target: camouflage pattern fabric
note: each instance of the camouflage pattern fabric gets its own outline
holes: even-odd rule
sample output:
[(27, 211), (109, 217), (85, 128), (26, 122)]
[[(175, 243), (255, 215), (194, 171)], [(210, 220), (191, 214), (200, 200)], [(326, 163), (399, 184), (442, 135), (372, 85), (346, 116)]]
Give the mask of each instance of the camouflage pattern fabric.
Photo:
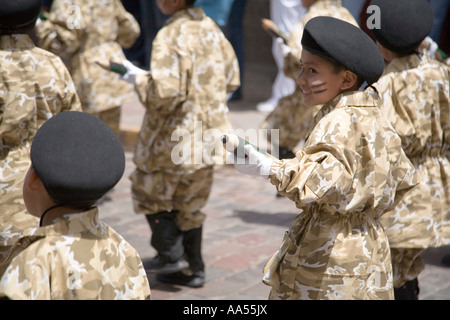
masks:
[(54, 115), (64, 111), (81, 111), (81, 105), (69, 72), (60, 58), (51, 53), (36, 47), (30, 38), (26, 35), (5, 35), (0, 37), (0, 53), (2, 64), (0, 71), (1, 78), (0, 83), (0, 182), (1, 186), (0, 191), (0, 263), (3, 259), (5, 251), (20, 237), (24, 229), (38, 227), (38, 220), (27, 213), (22, 197), (22, 187), (25, 175), (30, 165), (29, 153), (33, 137), (40, 126), (48, 119)]
[(108, 71), (97, 65), (95, 61), (108, 61), (121, 62), (126, 59), (122, 49), (131, 47), (140, 33), (139, 25), (132, 15), (126, 11), (120, 0), (54, 0), (46, 21), (42, 21), (36, 28), (36, 34), (39, 40), (39, 46), (61, 56), (67, 61), (72, 76), (82, 103), (83, 111), (96, 115), (100, 112), (120, 106), (129, 101), (138, 99), (131, 85), (120, 79), (118, 74)]
[[(375, 84), (382, 96), (381, 110), (395, 128), (402, 140), (403, 149), (422, 177), (425, 183), (429, 187), (428, 196), (410, 198), (406, 205), (396, 208), (391, 214), (383, 216), (382, 222), (386, 229), (391, 247), (400, 248), (418, 248), (437, 247), (450, 244), (450, 186), (448, 177), (450, 177), (450, 158), (444, 154), (450, 147), (450, 101), (449, 90), (450, 72), (447, 66), (435, 60), (430, 59), (426, 53), (420, 55), (415, 54), (395, 59), (388, 65), (379, 81)], [(431, 208), (426, 208), (425, 200), (431, 204)]]
[(116, 232), (110, 227), (98, 220), (98, 209), (94, 208), (88, 211), (78, 214), (68, 214), (56, 220), (51, 225), (39, 228), (27, 234), (17, 242), (13, 250), (20, 251), (11, 262), (0, 282), (0, 296), (21, 300), (26, 299), (36, 300), (61, 299), (67, 300), (120, 299), (150, 299), (150, 289), (145, 271), (137, 251)]
[(405, 193), (415, 190), (419, 182), (413, 166), (402, 149), (400, 139), (390, 124), (382, 115), (377, 105), (379, 101), (377, 93), (368, 91), (345, 92), (322, 107), (313, 120), (313, 125), (302, 150), (298, 151), (295, 159), (276, 161), (272, 165), (270, 179), (280, 193), (295, 202), (298, 208), (303, 210), (289, 228), (279, 250), (265, 267), (263, 281), (272, 287), (270, 299), (393, 299), (391, 259), (387, 238), (379, 219), (387, 210), (391, 209), (400, 201)]
[(158, 171), (150, 173), (146, 173), (139, 170), (135, 170), (130, 177), (132, 184), (132, 193), (134, 209), (136, 213), (149, 214), (155, 214), (159, 212), (177, 210), (176, 221), (177, 226), (180, 230), (185, 231), (201, 227), (204, 221), (206, 216), (201, 210), (206, 204), (211, 191), (213, 180), (213, 167), (206, 167), (198, 170), (190, 174), (175, 174), (170, 172)]
[(301, 91), (297, 85), (295, 91), (289, 95), (279, 99), (276, 107), (264, 120), (260, 127), (260, 129), (267, 129), (269, 141), (274, 143), (277, 141), (272, 141), (272, 137), (269, 130), (278, 129), (279, 142), (278, 145), (289, 149), (295, 151), (301, 147), (305, 140), (306, 135), (309, 129), (310, 124), (316, 113), (321, 109), (321, 105), (307, 107), (303, 104)]
[[(304, 142), (311, 121), (316, 113), (320, 110), (321, 106), (308, 107), (303, 105), (301, 91), (297, 85), (293, 93), (280, 99), (276, 107), (266, 118), (260, 126), (263, 129), (279, 129), (279, 145), (294, 151), (298, 149)], [(288, 45), (292, 51), (285, 57), (284, 66), (284, 73), (289, 77), (296, 81), (300, 73), (300, 61), (302, 48), (301, 43), (304, 27), (309, 20), (318, 16), (328, 16), (343, 20), (358, 27), (357, 21), (347, 9), (343, 7), (340, 0), (317, 0), (308, 10), (308, 11), (297, 24), (293, 26), (289, 38)]]
[[(214, 131), (217, 139), (230, 128), (229, 111), (226, 101), (227, 92), (233, 92), (240, 84), (238, 62), (233, 48), (215, 22), (206, 16), (202, 8), (192, 8), (174, 13), (159, 32), (153, 42), (150, 65), (151, 72), (137, 76), (136, 86), (140, 99), (146, 110), (135, 153), (134, 162), (139, 170), (148, 173), (160, 170), (176, 173), (191, 173), (199, 169), (211, 166), (220, 160), (214, 158), (208, 159), (202, 155), (209, 155), (208, 144), (204, 142), (207, 138), (203, 136), (207, 130)], [(179, 147), (186, 151), (180, 155), (176, 151)], [(223, 151), (222, 145), (218, 151)], [(177, 159), (173, 158), (175, 152)]]
[(102, 111), (96, 114), (97, 117), (108, 125), (113, 132), (118, 136), (120, 136), (120, 125), (121, 109), (120, 107), (116, 107), (106, 110)]

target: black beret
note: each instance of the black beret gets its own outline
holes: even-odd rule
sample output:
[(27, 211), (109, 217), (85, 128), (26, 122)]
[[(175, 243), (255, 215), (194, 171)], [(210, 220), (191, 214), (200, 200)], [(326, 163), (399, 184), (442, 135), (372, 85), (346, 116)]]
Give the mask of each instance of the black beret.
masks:
[(32, 165), (51, 197), (58, 203), (71, 207), (83, 207), (91, 204), (100, 198), (115, 186), (122, 176), (125, 168), (125, 156), (121, 143), (115, 134), (104, 122), (93, 116), (83, 112), (67, 111), (54, 116), (45, 122), (37, 132), (33, 140), (31, 148), (31, 157)]
[(30, 31), (34, 26), (39, 15), (41, 8), (41, 0), (0, 0), (0, 29), (2, 32), (2, 34), (19, 33), (24, 33)]
[(378, 80), (384, 69), (384, 60), (380, 51), (373, 40), (363, 31), (355, 26), (342, 20), (330, 17), (320, 16), (308, 21), (305, 26), (303, 36), (301, 41), (303, 49), (320, 56), (338, 63), (362, 78), (370, 85)]
[(401, 54), (409, 54), (414, 52), (414, 51), (431, 31), (433, 23), (433, 15), (432, 10), (427, 0), (372, 0), (371, 5), (379, 6), (380, 14), (379, 29), (373, 28), (371, 31), (376, 40), (389, 50)]

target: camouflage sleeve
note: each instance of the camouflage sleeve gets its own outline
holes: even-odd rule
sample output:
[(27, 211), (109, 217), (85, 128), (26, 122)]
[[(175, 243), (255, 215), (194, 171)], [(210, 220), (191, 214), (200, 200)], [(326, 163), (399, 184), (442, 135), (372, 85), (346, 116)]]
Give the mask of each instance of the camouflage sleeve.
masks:
[[(71, 76), (65, 65), (59, 57), (54, 56), (46, 60), (46, 67), (43, 69), (41, 78), (42, 84), (41, 88), (42, 92), (42, 96), (38, 97), (36, 106), (39, 121), (46, 121), (52, 116), (61, 112), (68, 111), (82, 111), (81, 103)], [(51, 55), (50, 53), (46, 53), (46, 56)]]
[(176, 107), (187, 98), (188, 74), (187, 69), (190, 62), (188, 59), (183, 59), (176, 49), (163, 43), (154, 42), (152, 52), (151, 66), (150, 67), (151, 71), (146, 74), (139, 75), (136, 80), (136, 90), (139, 96), (140, 100), (146, 107), (154, 112), (158, 112), (162, 116), (171, 114)]
[(69, 57), (78, 50), (80, 46), (84, 27), (83, 21), (81, 17), (80, 9), (70, 0), (55, 0), (52, 5), (51, 10), (46, 21), (43, 21), (36, 26), (36, 33), (40, 47), (63, 57)]
[(121, 2), (122, 1), (116, 0), (116, 11), (117, 19), (119, 26), (118, 30), (117, 41), (121, 46), (123, 48), (129, 48), (133, 45), (140, 34), (140, 27), (138, 23), (134, 17), (130, 13), (126, 11)]
[(61, 68), (64, 67), (63, 76), (64, 81), (65, 85), (63, 89), (62, 100), (61, 112), (66, 111), (82, 111), (81, 102), (77, 93), (75, 85), (69, 72), (61, 60)]

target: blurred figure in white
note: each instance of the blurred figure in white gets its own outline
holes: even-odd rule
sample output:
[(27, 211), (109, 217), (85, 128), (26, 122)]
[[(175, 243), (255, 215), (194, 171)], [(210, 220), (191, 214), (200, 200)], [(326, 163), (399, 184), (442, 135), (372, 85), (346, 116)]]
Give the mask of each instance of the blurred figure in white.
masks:
[[(295, 82), (291, 79), (285, 76), (283, 71), (284, 59), (280, 45), (274, 39), (272, 47), (272, 52), (278, 71), (277, 75), (272, 86), (272, 95), (268, 100), (258, 103), (256, 107), (259, 112), (270, 112), (276, 107), (279, 98), (292, 94), (295, 88)], [(270, 18), (280, 29), (285, 34), (289, 35), (292, 27), (303, 17), (307, 10), (302, 5), (301, 0), (270, 0)]]

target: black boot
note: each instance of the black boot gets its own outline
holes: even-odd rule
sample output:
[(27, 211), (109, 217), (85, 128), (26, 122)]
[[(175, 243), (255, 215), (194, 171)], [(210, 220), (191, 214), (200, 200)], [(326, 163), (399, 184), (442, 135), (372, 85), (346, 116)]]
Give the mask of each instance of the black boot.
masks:
[(287, 159), (291, 159), (295, 158), (295, 153), (291, 150), (288, 148), (280, 146), (279, 149), (279, 158), (280, 160)]
[(157, 250), (157, 256), (148, 260), (143, 260), (143, 264), (146, 271), (150, 273), (171, 273), (179, 271), (189, 266), (183, 257), (184, 251), (182, 243), (183, 241), (183, 234), (176, 225), (175, 220), (176, 212), (169, 212), (165, 211), (156, 214), (146, 215), (147, 220), (152, 230), (151, 245)]
[(183, 242), (185, 257), (189, 265), (189, 270), (184, 270), (184, 271), (171, 274), (158, 275), (157, 279), (162, 282), (170, 283), (192, 287), (201, 287), (205, 284), (204, 264), (201, 253), (202, 233), (202, 227), (183, 232), (184, 237)]
[(444, 266), (449, 267), (450, 267), (450, 254), (447, 255), (446, 255), (442, 258), (441, 262)]
[(417, 278), (415, 279), (407, 282), (402, 286), (398, 288), (394, 288), (394, 294), (395, 300), (418, 300), (419, 292), (419, 287)]
[(194, 273), (200, 272), (204, 272), (204, 263), (202, 257), (201, 249), (202, 243), (202, 227), (183, 232), (184, 235), (183, 242), (185, 257), (189, 265), (189, 269)]

